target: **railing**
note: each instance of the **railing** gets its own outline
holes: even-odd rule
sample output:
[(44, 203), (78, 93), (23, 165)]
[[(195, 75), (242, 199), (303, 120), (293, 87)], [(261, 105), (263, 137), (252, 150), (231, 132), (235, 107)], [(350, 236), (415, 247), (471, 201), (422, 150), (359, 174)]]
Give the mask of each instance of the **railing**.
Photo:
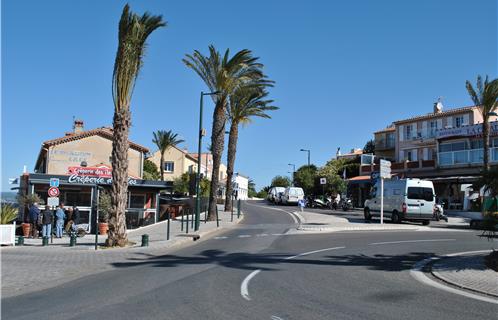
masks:
[[(469, 150), (465, 150), (449, 152), (440, 152), (438, 155), (438, 164), (441, 166), (448, 166), (464, 164), (482, 164), (484, 156), (483, 155), (483, 149), (471, 149)], [(498, 147), (494, 148), (490, 148), (490, 157), (489, 155), (490, 162), (498, 162)]]
[(394, 139), (379, 139), (375, 140), (375, 146), (376, 150), (394, 149), (395, 147), (395, 143)]

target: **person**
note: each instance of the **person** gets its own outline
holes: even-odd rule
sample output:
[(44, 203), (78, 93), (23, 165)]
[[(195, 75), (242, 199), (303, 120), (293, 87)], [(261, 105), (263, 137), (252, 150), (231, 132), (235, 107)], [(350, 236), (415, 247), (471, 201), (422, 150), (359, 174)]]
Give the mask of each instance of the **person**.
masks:
[(65, 215), (64, 210), (64, 205), (65, 204), (61, 203), (56, 211), (55, 215), (56, 217), (56, 237), (58, 238), (62, 238), (62, 235), (64, 224)]
[(29, 220), (31, 227), (30, 231), (31, 235), (31, 238), (37, 238), (38, 236), (38, 221), (40, 213), (40, 211), (38, 207), (38, 203), (34, 203), (29, 209)]
[(72, 224), (73, 214), (73, 208), (71, 207), (70, 206), (67, 210), (66, 217), (66, 219), (65, 228), (67, 232), (68, 226), (71, 222)]
[(44, 237), (48, 237), (51, 235), (53, 219), (53, 213), (51, 209), (50, 211), (50, 206), (47, 205), (42, 213), (42, 221), (43, 225), (42, 230), (42, 236)]
[(74, 224), (76, 225), (80, 223), (80, 214), (79, 209), (75, 206), (73, 206), (73, 214), (72, 219)]

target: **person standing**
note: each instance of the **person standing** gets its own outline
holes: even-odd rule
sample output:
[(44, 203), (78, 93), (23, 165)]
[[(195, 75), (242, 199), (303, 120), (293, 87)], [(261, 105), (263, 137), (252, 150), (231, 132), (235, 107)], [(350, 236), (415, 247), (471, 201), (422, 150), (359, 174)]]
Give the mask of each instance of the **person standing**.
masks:
[(61, 238), (62, 236), (64, 224), (65, 215), (64, 210), (64, 205), (65, 204), (61, 203), (56, 211), (55, 215), (56, 217), (56, 236), (57, 238)]
[(40, 213), (40, 211), (38, 207), (38, 203), (34, 203), (29, 209), (29, 220), (31, 227), (30, 231), (31, 235), (31, 238), (38, 238), (38, 221)]
[(79, 209), (75, 206), (73, 206), (73, 223), (76, 225), (80, 223), (80, 214)]
[(50, 206), (47, 205), (42, 213), (42, 221), (43, 225), (42, 230), (42, 236), (44, 237), (48, 237), (51, 235), (53, 219), (53, 213), (51, 209), (50, 211)]

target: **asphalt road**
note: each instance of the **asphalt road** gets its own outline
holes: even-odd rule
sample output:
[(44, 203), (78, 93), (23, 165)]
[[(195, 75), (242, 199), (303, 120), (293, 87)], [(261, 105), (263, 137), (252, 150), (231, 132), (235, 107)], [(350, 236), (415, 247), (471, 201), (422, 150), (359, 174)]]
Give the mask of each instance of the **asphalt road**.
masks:
[[(328, 234), (296, 235), (281, 235), (294, 226), (293, 217), (282, 210), (292, 210), (288, 207), (269, 208), (262, 202), (244, 204), (246, 216), (238, 228), (162, 257), (145, 256), (141, 259), (115, 265), (116, 269), (85, 277), (71, 283), (45, 290), (2, 300), (2, 319), (9, 319), (275, 319), (497, 319), (498, 306), (440, 290), (418, 282), (409, 274), (413, 264), (428, 257), (456, 252), (489, 249), (490, 243), (478, 238), (474, 232), (443, 231), (439, 232), (347, 232)], [(241, 284), (255, 270), (261, 270), (248, 281), (246, 299), (241, 294)], [(425, 242), (407, 242), (405, 241), (432, 240)]]

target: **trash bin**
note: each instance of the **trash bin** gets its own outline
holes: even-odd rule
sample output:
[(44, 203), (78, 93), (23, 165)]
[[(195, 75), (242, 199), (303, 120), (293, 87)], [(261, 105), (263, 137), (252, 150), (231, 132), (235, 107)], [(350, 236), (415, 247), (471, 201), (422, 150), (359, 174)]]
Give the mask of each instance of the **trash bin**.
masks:
[(141, 246), (144, 247), (149, 246), (149, 235), (147, 234), (143, 234), (142, 237), (142, 242)]

